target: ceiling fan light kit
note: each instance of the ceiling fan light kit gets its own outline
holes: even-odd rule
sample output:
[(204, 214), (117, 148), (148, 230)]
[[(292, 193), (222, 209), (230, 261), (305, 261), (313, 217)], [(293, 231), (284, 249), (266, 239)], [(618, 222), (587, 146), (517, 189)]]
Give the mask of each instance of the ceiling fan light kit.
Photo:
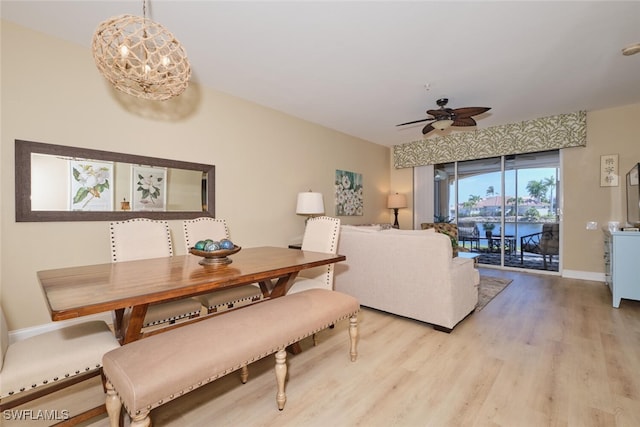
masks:
[(395, 126), (401, 126), (423, 122), (432, 121), (421, 130), (424, 135), (434, 130), (444, 130), (452, 126), (467, 127), (476, 125), (476, 121), (471, 117), (483, 113), (490, 110), (490, 107), (467, 107), (455, 109), (447, 108), (448, 98), (442, 98), (437, 100), (437, 104), (440, 108), (436, 110), (427, 110), (427, 114), (433, 117), (404, 123)]
[(443, 119), (438, 119), (433, 123), (430, 125), (436, 129), (441, 131), (446, 129), (450, 127), (454, 122), (453, 120), (446, 118), (441, 118)]

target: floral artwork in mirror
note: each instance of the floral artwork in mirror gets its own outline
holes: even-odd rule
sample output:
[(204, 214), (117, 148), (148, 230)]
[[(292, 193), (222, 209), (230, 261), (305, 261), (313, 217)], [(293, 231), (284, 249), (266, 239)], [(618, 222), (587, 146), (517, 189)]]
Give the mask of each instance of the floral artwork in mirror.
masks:
[(160, 168), (136, 166), (132, 166), (132, 179), (133, 211), (166, 211), (166, 182), (167, 168)]
[(73, 160), (69, 162), (70, 170), (71, 193), (69, 197), (72, 211), (109, 211), (113, 210), (113, 193), (111, 190), (111, 185), (113, 174), (113, 162), (83, 161)]

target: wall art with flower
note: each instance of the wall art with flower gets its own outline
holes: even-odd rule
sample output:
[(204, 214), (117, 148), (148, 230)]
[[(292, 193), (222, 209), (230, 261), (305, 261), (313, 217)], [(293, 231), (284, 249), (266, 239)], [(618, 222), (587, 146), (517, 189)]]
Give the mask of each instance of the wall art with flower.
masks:
[(105, 162), (82, 160), (83, 161), (69, 160), (70, 170), (70, 180), (71, 184), (70, 195), (70, 209), (73, 211), (113, 211), (113, 193), (112, 188), (114, 167), (113, 162)]
[(363, 181), (362, 174), (340, 170), (336, 170), (335, 181), (335, 196), (336, 216), (363, 216)]
[(166, 211), (166, 206), (167, 168), (160, 168), (140, 166), (132, 166), (132, 210), (135, 211)]

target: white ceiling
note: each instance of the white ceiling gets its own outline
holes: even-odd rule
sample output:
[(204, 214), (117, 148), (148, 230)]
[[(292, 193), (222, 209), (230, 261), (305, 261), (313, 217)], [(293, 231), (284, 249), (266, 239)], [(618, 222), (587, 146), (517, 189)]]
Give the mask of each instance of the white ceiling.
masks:
[[(493, 109), (477, 118), (478, 129), (551, 115), (640, 103), (640, 55), (622, 56), (621, 48), (640, 41), (640, 1), (587, 1), (545, 2), (373, 1), (255, 1), (180, 1), (150, 0), (146, 14), (172, 31), (185, 47), (191, 62), (195, 82), (372, 142), (388, 146), (420, 139), (423, 123), (399, 128), (395, 124), (426, 118), (426, 110), (436, 108), (437, 98), (449, 97), (449, 107), (485, 106)], [(142, 15), (142, 1), (1, 1), (1, 18), (89, 47), (95, 27), (103, 20), (121, 14)], [(428, 135), (443, 135), (437, 130)]]

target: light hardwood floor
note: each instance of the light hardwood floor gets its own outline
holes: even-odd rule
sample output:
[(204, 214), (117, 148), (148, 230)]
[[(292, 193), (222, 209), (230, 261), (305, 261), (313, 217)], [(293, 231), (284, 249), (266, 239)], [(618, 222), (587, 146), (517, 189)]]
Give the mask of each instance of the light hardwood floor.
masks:
[[(473, 313), (449, 334), (434, 331), (429, 325), (364, 308), (360, 315), (359, 359), (354, 363), (349, 360), (347, 322), (319, 334), (319, 345), (312, 348), (310, 339), (303, 342), (303, 353), (289, 357), (286, 407), (278, 412), (275, 401), (276, 388), (272, 356), (250, 366), (250, 377), (247, 384), (241, 384), (238, 373), (234, 373), (151, 412), (155, 426), (477, 426), (640, 426), (640, 302), (623, 300), (619, 309), (612, 308), (610, 291), (601, 283), (506, 271), (481, 269), (482, 274), (512, 278), (513, 282), (481, 311)], [(95, 382), (58, 401), (39, 403), (43, 409), (66, 408), (103, 399), (99, 383)], [(108, 426), (106, 417), (86, 425)], [(6, 425), (27, 426), (26, 422), (12, 423), (2, 419)]]

